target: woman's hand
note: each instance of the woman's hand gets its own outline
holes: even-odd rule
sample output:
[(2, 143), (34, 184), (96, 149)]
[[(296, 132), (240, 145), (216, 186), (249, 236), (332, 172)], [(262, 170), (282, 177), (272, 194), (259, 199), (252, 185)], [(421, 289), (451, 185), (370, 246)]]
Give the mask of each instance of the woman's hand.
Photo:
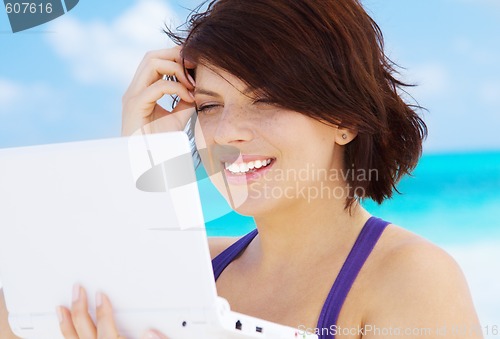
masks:
[(22, 339), (18, 337), (12, 332), (12, 331), (9, 324), (8, 317), (8, 312), (5, 303), (5, 301), (2, 287), (1, 289), (0, 287), (0, 339)]
[[(119, 334), (115, 324), (111, 303), (105, 294), (99, 293), (96, 296), (96, 323), (94, 323), (88, 312), (88, 307), (86, 291), (81, 286), (75, 285), (73, 289), (73, 298), (71, 310), (60, 305), (57, 309), (57, 313), (59, 318), (62, 335), (67, 339), (126, 339)], [(168, 339), (166, 336), (154, 330), (150, 330), (143, 335), (140, 339)]]
[[(195, 84), (193, 79), (185, 76), (180, 53), (182, 48), (178, 46), (173, 48), (148, 52), (139, 66), (133, 79), (122, 99), (122, 135), (128, 136), (144, 128), (144, 133), (151, 133), (183, 130), (189, 119), (194, 112), (194, 101), (192, 93)], [(177, 95), (180, 99), (172, 113), (162, 107), (156, 102), (165, 95)], [(195, 65), (185, 60), (187, 68), (194, 69)], [(164, 79), (164, 75), (176, 77), (177, 81)]]

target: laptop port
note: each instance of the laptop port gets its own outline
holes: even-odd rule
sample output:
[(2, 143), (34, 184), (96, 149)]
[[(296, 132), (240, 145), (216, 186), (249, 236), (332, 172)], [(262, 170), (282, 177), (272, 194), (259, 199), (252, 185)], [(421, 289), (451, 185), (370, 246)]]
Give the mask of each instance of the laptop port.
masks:
[(235, 325), (235, 328), (238, 330), (242, 330), (242, 323), (238, 320)]
[(263, 328), (258, 326), (256, 326), (256, 332), (262, 333), (263, 332)]

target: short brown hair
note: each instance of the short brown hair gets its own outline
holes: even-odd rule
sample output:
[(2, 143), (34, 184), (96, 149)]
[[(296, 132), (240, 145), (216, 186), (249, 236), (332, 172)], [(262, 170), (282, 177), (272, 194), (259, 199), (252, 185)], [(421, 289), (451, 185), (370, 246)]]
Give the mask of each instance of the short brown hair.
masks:
[(376, 169), (377, 180), (368, 180), (354, 176), (346, 179), (352, 189), (346, 201), (346, 208), (351, 206), (355, 199), (370, 198), (380, 204), (385, 199), (391, 197), (400, 179), (414, 169), (422, 153), (422, 143), (427, 135), (427, 127), (415, 110), (421, 106), (407, 104), (398, 93), (407, 85), (396, 78), (395, 64), (384, 54), (382, 33), (379, 27), (366, 12), (358, 0), (213, 0), (204, 12), (192, 12), (183, 35), (165, 31), (175, 42), (183, 45), (183, 57), (189, 60), (216, 66), (234, 75), (278, 106), (304, 114), (317, 120), (357, 130), (358, 136), (345, 147), (344, 168), (367, 173)]

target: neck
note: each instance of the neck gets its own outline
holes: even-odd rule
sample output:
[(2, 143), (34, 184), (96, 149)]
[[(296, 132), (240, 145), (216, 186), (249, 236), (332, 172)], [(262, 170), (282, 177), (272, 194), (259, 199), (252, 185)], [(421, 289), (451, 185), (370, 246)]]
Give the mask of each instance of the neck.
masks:
[(275, 211), (270, 215), (255, 217), (259, 235), (256, 240), (257, 258), (260, 262), (261, 267), (267, 267), (271, 269), (292, 263), (303, 264), (311, 263), (311, 260), (320, 260), (344, 247), (350, 246), (352, 242), (370, 216), (363, 207), (356, 203), (352, 207), (351, 211), (344, 209), (344, 200), (334, 201), (328, 199), (304, 203), (298, 203), (292, 208), (288, 207), (285, 211)]

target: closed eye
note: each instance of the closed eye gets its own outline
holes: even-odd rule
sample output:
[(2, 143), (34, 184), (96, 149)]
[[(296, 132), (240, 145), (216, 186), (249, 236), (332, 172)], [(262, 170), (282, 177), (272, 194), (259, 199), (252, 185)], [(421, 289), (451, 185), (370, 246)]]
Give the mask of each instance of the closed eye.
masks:
[(202, 105), (198, 107), (196, 107), (196, 110), (198, 114), (201, 113), (208, 114), (213, 112), (216, 108), (221, 107), (221, 105), (215, 104), (205, 104), (207, 105)]

